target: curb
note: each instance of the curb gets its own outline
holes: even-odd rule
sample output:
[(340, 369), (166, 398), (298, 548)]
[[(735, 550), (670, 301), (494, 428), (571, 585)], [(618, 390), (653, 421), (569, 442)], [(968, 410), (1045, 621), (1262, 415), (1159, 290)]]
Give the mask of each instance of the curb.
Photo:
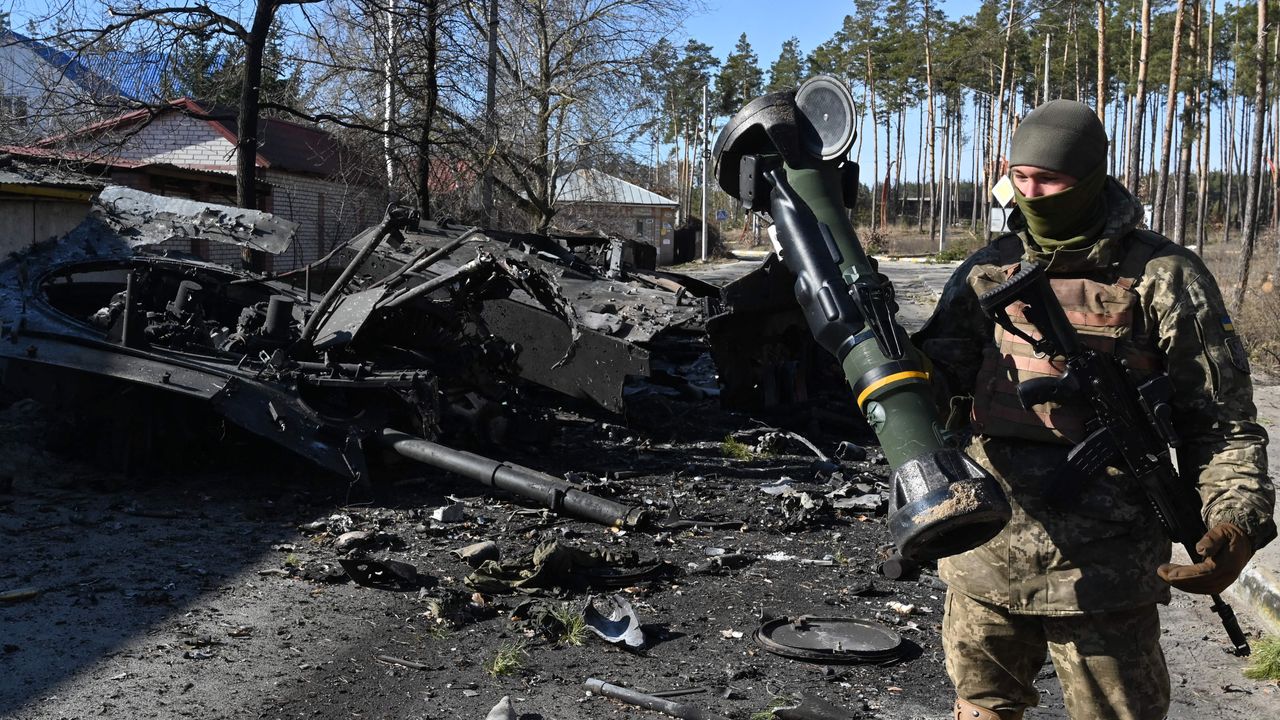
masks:
[[(1280, 540), (1275, 540), (1257, 552), (1235, 583), (1223, 593), (1239, 608), (1246, 609), (1270, 637), (1280, 637)], [(1277, 379), (1257, 372), (1254, 379), (1254, 398), (1259, 421), (1272, 437), (1266, 450), (1270, 474), (1274, 483), (1280, 463), (1280, 385), (1275, 384)]]
[(1251, 562), (1245, 569), (1236, 583), (1229, 588), (1226, 593), (1234, 603), (1247, 608), (1269, 635), (1280, 637), (1280, 575), (1274, 568), (1262, 567), (1274, 563), (1265, 563)]

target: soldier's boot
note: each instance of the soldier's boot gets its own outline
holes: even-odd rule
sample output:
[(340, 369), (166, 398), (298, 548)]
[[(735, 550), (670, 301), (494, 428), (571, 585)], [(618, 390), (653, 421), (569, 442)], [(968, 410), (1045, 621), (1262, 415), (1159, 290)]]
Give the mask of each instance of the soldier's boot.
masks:
[(999, 712), (980, 707), (962, 699), (957, 698), (953, 712), (953, 720), (1022, 720), (1023, 710)]

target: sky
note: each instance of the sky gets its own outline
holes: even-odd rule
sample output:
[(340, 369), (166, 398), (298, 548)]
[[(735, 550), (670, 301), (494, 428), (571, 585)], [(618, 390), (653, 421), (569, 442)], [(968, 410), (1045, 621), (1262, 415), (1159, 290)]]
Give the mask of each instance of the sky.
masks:
[[(854, 11), (854, 0), (705, 0), (706, 11), (687, 19), (682, 30), (675, 31), (669, 40), (680, 48), (688, 38), (693, 38), (712, 46), (716, 56), (723, 60), (732, 50), (740, 35), (745, 32), (764, 71), (777, 58), (783, 42), (793, 36), (798, 39), (802, 54), (807, 54), (818, 45), (827, 40), (841, 27), (844, 17)], [(973, 14), (980, 4), (979, 0), (936, 0), (935, 5), (951, 18)], [(780, 8), (787, 14), (779, 18)]]
[[(705, 10), (691, 17), (668, 37), (674, 46), (681, 48), (690, 37), (710, 45), (714, 53), (722, 62), (734, 48), (741, 34), (745, 33), (758, 58), (759, 67), (767, 74), (769, 67), (778, 56), (783, 42), (793, 36), (797, 38), (802, 57), (830, 38), (842, 26), (844, 17), (854, 11), (854, 0), (705, 0)], [(956, 18), (974, 14), (980, 5), (980, 0), (936, 0), (935, 4), (949, 17)], [(870, 181), (872, 148), (869, 138), (865, 138), (855, 159), (864, 169), (863, 183)], [(904, 162), (904, 166), (914, 169), (916, 162), (915, 151), (909, 142)], [(913, 126), (907, 130), (908, 137), (918, 134), (918, 118), (911, 117), (907, 123)], [(779, 8), (785, 8), (785, 17), (779, 17)], [(725, 119), (721, 118), (716, 121), (718, 127)], [(864, 134), (870, 130), (864, 127)]]

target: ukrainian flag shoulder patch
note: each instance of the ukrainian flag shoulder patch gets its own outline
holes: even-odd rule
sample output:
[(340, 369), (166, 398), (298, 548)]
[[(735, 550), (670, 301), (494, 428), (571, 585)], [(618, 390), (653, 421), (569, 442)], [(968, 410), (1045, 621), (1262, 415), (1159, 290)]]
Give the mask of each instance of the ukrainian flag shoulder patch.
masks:
[(1235, 329), (1232, 321), (1229, 316), (1224, 315), (1220, 318), (1223, 331), (1229, 333), (1234, 333)]

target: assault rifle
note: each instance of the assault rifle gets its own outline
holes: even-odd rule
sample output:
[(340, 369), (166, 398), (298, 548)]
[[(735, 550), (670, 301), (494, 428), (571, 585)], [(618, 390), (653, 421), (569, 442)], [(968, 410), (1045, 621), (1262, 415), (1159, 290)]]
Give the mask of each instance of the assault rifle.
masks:
[[(1046, 402), (1086, 402), (1096, 414), (1087, 427), (1088, 435), (1069, 452), (1064, 466), (1046, 484), (1046, 498), (1052, 506), (1066, 507), (1077, 497), (1084, 483), (1110, 465), (1122, 466), (1140, 485), (1169, 536), (1184, 547), (1194, 564), (1203, 560), (1194, 546), (1207, 530), (1200, 514), (1201, 501), (1193, 485), (1180, 479), (1171, 461), (1170, 448), (1180, 444), (1171, 421), (1173, 385), (1166, 374), (1157, 374), (1138, 385), (1118, 357), (1093, 350), (1082, 343), (1050, 285), (1043, 266), (1023, 260), (1016, 274), (978, 299), (985, 314), (1012, 333), (1029, 343), (1037, 353), (1065, 358), (1065, 373), (1059, 378), (1045, 377), (1023, 381), (1016, 389), (1020, 404), (1027, 409)], [(1218, 594), (1210, 596), (1237, 655), (1248, 655), (1251, 650), (1232, 609)], [(1042, 336), (1037, 338), (1017, 327), (1010, 318), (1010, 305), (1017, 301), (1024, 303), (1022, 314)]]

